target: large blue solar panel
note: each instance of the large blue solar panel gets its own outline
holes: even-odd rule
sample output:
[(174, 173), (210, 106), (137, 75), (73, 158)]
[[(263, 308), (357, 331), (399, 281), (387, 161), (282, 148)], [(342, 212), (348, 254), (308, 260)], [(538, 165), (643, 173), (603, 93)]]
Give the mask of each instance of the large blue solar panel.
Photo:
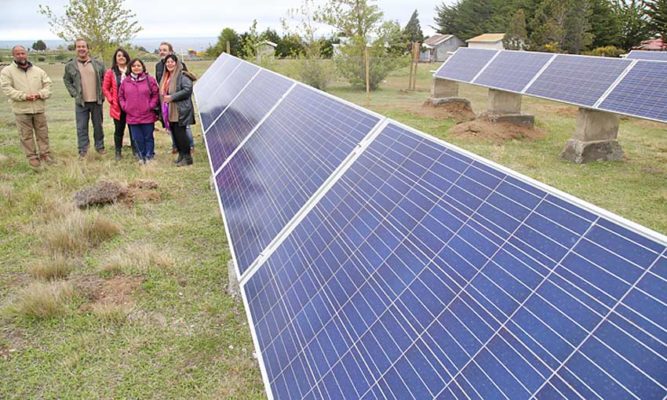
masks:
[(553, 56), (552, 54), (532, 52), (504, 51), (499, 53), (488, 66), (477, 78), (473, 83), (476, 84), (498, 89), (515, 92), (521, 92), (540, 70)]
[(213, 171), (217, 170), (247, 136), (277, 103), (280, 99), (294, 83), (279, 75), (262, 70), (243, 91), (230, 105), (209, 129), (205, 137)]
[(200, 110), (200, 115), (204, 132), (207, 133), (213, 123), (230, 104), (243, 88), (253, 77), (260, 69), (255, 65), (239, 60), (239, 65), (229, 74), (228, 78), (221, 82), (209, 96), (215, 100), (204, 104), (204, 110)]
[(627, 55), (626, 59), (631, 59), (650, 60), (657, 61), (667, 61), (667, 51), (647, 51), (633, 50)]
[(445, 79), (465, 82), (469, 83), (493, 57), (498, 52), (494, 50), (476, 49), (466, 48), (459, 48), (454, 54), (447, 59), (435, 74), (435, 77)]
[(220, 103), (221, 99), (217, 98), (216, 92), (218, 92), (222, 89), (227, 88), (224, 84), (241, 62), (242, 61), (226, 54), (224, 54), (216, 60), (216, 63), (211, 67), (216, 67), (214, 71), (207, 71), (202, 78), (197, 80), (194, 87), (194, 93), (200, 115), (202, 122), (202, 129), (204, 132), (209, 128), (210, 122), (222, 111)]
[(661, 121), (667, 123), (667, 62), (638, 61), (600, 105), (600, 109)]
[(558, 55), (535, 81), (527, 88), (526, 93), (551, 99), (590, 107), (594, 105), (597, 101), (617, 79), (626, 68), (630, 65), (631, 61), (627, 60), (609, 58), (563, 55)]
[(379, 121), (379, 117), (338, 101), (331, 97), (301, 85), (296, 85), (215, 177), (232, 248), (237, 264), (239, 275), (243, 274), (253, 262), (341, 163)]
[(391, 124), (369, 146), (242, 287), (269, 392), (276, 399), (338, 399), (477, 398), (626, 398), (663, 399), (667, 393), (667, 263), (664, 238), (633, 232), (606, 218), (473, 157)]

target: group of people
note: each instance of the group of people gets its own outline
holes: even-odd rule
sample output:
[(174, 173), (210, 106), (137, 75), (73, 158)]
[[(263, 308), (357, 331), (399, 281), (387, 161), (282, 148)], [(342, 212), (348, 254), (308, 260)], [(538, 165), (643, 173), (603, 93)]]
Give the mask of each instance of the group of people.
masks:
[[(177, 166), (191, 165), (194, 142), (190, 127), (195, 121), (192, 99), (193, 83), (196, 79), (174, 53), (171, 43), (162, 42), (159, 47), (160, 60), (156, 66), (155, 77), (148, 73), (144, 62), (138, 58), (131, 59), (127, 51), (119, 47), (114, 53), (111, 68), (106, 71), (103, 63), (91, 57), (87, 42), (83, 39), (77, 39), (75, 43), (76, 56), (66, 64), (63, 79), (64, 84), (71, 97), (75, 98), (75, 114), (78, 152), (81, 159), (85, 158), (90, 147), (89, 122), (92, 122), (95, 151), (106, 155), (103, 126), (103, 103), (105, 99), (110, 103), (110, 115), (114, 122), (114, 143), (116, 161), (122, 159), (122, 148), (125, 129), (129, 127), (132, 152), (141, 164), (149, 163), (155, 156), (154, 133), (155, 122), (159, 120), (172, 137), (172, 146), (178, 157), (175, 161)], [(38, 168), (42, 163), (53, 164), (54, 160), (49, 149), (48, 129), (45, 113), (45, 100), (51, 96), (51, 80), (43, 70), (29, 62), (26, 49), (18, 44), (12, 50), (13, 62), (0, 72), (0, 86), (9, 99), (15, 116), (22, 148), (31, 167)]]

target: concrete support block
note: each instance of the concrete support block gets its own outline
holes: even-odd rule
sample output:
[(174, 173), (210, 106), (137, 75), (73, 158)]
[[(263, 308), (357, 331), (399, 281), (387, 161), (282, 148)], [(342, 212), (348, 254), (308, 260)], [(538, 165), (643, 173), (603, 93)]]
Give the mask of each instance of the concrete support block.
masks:
[(227, 293), (233, 298), (238, 300), (241, 298), (240, 285), (237, 279), (236, 271), (236, 267), (234, 261), (230, 259), (228, 263), (228, 278)]
[(521, 115), (521, 107), (522, 95), (494, 89), (489, 89), (488, 94), (488, 107), (487, 112), (490, 114), (503, 115), (508, 114), (517, 115)]
[(585, 163), (593, 161), (617, 161), (623, 159), (623, 151), (617, 140), (619, 125), (619, 119), (616, 114), (583, 108), (579, 108), (575, 131), (572, 138), (567, 143), (561, 155), (562, 158), (577, 163)]
[(525, 114), (492, 114), (487, 112), (482, 114), (477, 118), (481, 119), (485, 119), (493, 123), (505, 123), (533, 128), (534, 127), (535, 119), (533, 115)]
[(439, 98), (458, 97), (459, 87), (459, 83), (454, 81), (438, 78), (434, 78), (431, 93), (431, 98)]

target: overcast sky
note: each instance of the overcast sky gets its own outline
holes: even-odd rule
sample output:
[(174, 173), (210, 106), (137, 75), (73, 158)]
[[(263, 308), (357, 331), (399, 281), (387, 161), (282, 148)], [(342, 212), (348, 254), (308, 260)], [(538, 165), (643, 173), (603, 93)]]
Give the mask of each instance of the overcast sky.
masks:
[[(136, 0), (125, 0), (125, 7), (134, 11), (143, 30), (136, 36), (140, 38), (185, 37), (206, 37), (217, 36), (224, 27), (231, 27), (240, 33), (248, 30), (254, 18), (258, 21), (258, 30), (262, 31), (269, 27), (281, 32), (280, 19), (286, 17), (288, 9), (298, 7), (303, 0), (160, 0), (156, 1)], [(47, 19), (38, 12), (38, 4), (49, 4), (56, 14), (63, 15), (68, 0), (0, 0), (2, 6), (0, 16), (0, 40), (35, 39), (49, 40), (58, 38), (49, 29)], [(385, 20), (397, 20), (403, 28), (414, 10), (418, 10), (420, 22), (424, 34), (429, 35), (435, 32), (430, 26), (434, 24), (435, 6), (441, 4), (443, 0), (380, 0), (376, 3), (384, 13)]]

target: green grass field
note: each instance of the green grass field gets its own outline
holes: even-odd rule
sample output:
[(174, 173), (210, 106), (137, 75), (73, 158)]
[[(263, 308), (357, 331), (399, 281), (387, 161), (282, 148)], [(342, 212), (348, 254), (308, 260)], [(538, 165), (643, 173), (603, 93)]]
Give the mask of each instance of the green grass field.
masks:
[[(170, 138), (163, 132), (156, 132), (157, 161), (143, 168), (126, 156), (120, 163), (113, 160), (112, 150), (107, 156), (90, 155), (86, 161), (77, 160), (73, 102), (62, 85), (62, 64), (42, 66), (55, 82), (48, 112), (51, 142), (58, 164), (36, 172), (30, 169), (18, 146), (18, 137), (9, 105), (0, 106), (0, 399), (55, 398), (71, 399), (108, 398), (177, 399), (264, 398), (264, 391), (243, 306), (225, 294), (229, 251), (215, 193), (211, 189), (209, 168), (198, 124), (194, 129), (197, 146), (193, 168), (176, 168), (172, 163)], [(546, 133), (542, 139), (499, 142), (454, 136), (447, 132), (456, 123), (422, 107), (430, 88), (430, 70), (437, 66), (419, 65), (418, 91), (407, 93), (407, 68), (390, 75), (382, 88), (370, 96), (335, 81), (329, 92), (471, 151), (664, 234), (667, 230), (667, 126), (634, 119), (622, 119), (619, 140), (626, 154), (626, 161), (577, 165), (562, 161), (558, 155), (575, 127), (576, 107), (524, 97), (524, 111), (534, 114), (539, 128)], [(123, 203), (81, 212), (72, 207), (75, 192), (102, 179), (128, 184), (139, 179), (155, 181), (159, 186), (152, 196), (138, 197), (132, 205)], [(470, 99), (476, 112), (485, 110), (486, 90), (463, 85), (461, 95)], [(105, 114), (106, 146), (111, 151), (113, 146), (113, 123)], [(211, 62), (188, 62), (189, 68), (200, 76)], [(277, 62), (276, 69), (288, 72), (290, 62)], [(64, 240), (87, 243), (85, 247), (65, 246)]]

